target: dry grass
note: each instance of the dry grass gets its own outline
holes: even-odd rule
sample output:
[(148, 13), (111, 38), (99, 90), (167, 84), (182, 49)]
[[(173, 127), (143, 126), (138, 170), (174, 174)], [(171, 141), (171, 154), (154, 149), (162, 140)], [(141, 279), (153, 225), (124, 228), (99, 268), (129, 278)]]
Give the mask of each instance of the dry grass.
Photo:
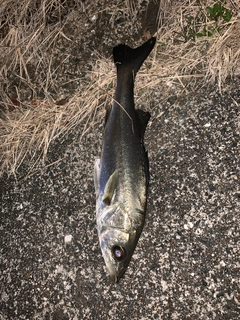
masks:
[[(193, 39), (187, 35), (187, 31), (183, 32), (188, 17), (195, 17), (199, 11), (199, 1), (186, 1), (174, 6), (173, 16), (170, 17), (171, 24), (166, 23), (157, 33), (160, 45), (155, 58), (156, 63), (153, 64), (152, 73), (161, 74), (161, 77), (167, 79), (189, 79), (193, 80), (202, 77), (205, 83), (214, 83), (217, 81), (220, 91), (227, 77), (240, 73), (239, 64), (240, 47), (239, 43), (240, 25), (240, 14), (238, 14), (240, 7), (239, 3), (235, 9), (235, 14), (229, 23), (221, 24), (222, 28), (221, 32), (216, 31), (212, 37), (201, 37)], [(205, 7), (213, 5), (216, 1), (202, 1), (202, 14)], [(207, 19), (206, 23), (208, 27), (215, 24)], [(201, 31), (201, 25), (195, 29)], [(192, 23), (200, 24), (197, 20)], [(178, 12), (177, 16), (174, 12)]]
[[(100, 56), (93, 64), (91, 72), (84, 76), (84, 80), (77, 93), (67, 99), (56, 102), (48, 95), (48, 91), (55, 85), (54, 79), (59, 67), (52, 68), (54, 56), (52, 53), (60, 36), (70, 41), (63, 32), (63, 28), (67, 15), (65, 1), (53, 0), (32, 1), (28, 0), (15, 1), (5, 0), (0, 6), (1, 27), (0, 32), (1, 41), (0, 52), (2, 58), (0, 64), (0, 76), (1, 80), (0, 94), (1, 98), (0, 105), (1, 116), (0, 121), (0, 159), (1, 173), (16, 174), (18, 169), (27, 157), (30, 164), (29, 173), (40, 160), (46, 158), (50, 143), (82, 123), (82, 135), (99, 120), (99, 113), (102, 117), (105, 106), (110, 103), (114, 92), (115, 80), (115, 71), (112, 61)], [(217, 83), (221, 90), (226, 78), (240, 73), (239, 67), (240, 45), (239, 41), (240, 27), (240, 4), (236, 1), (228, 1), (225, 6), (232, 9), (234, 14), (229, 24), (221, 25), (221, 31), (217, 30), (212, 37), (204, 37), (194, 38), (189, 35), (189, 26), (185, 26), (188, 17), (193, 16), (193, 26), (197, 30), (201, 28), (201, 22), (206, 6), (214, 5), (215, 1), (200, 1), (177, 1), (171, 7), (167, 1), (163, 2), (164, 14), (159, 11), (159, 17), (164, 23), (160, 25), (157, 34), (157, 45), (152, 55), (139, 74), (135, 93), (143, 100), (147, 90), (141, 90), (147, 87), (150, 91), (160, 84), (164, 86), (166, 82), (178, 82), (184, 89), (189, 81), (194, 82)], [(6, 93), (12, 85), (14, 77), (21, 81), (34, 92), (40, 86), (45, 93), (45, 98), (32, 98), (21, 101), (21, 93), (16, 90), (17, 96), (13, 97)], [(125, 9), (133, 16), (137, 11), (136, 5), (130, 1), (125, 0)], [(44, 73), (45, 77), (34, 78), (29, 71), (29, 65), (34, 65), (39, 74)], [(78, 4), (78, 10), (87, 10), (81, 2), (69, 1), (74, 5)], [(213, 22), (206, 19), (207, 28), (212, 26)], [(201, 20), (199, 17), (199, 2), (201, 6)]]

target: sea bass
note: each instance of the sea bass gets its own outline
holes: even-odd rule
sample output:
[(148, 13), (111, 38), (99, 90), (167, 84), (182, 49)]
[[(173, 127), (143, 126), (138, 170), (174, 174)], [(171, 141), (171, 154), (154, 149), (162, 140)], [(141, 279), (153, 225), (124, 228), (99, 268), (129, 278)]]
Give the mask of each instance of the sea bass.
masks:
[(97, 159), (95, 163), (94, 174), (94, 181), (96, 193), (96, 207), (97, 227), (100, 245), (107, 269), (110, 275), (117, 283), (124, 274), (128, 266), (143, 228), (145, 218), (149, 177), (148, 157), (144, 145), (144, 134), (150, 116), (149, 112), (145, 112), (139, 109), (135, 109), (134, 102), (134, 82), (136, 74), (144, 61), (148, 56), (154, 47), (156, 39), (152, 38), (142, 45), (133, 49), (123, 43), (113, 48), (113, 56), (117, 71), (117, 85), (113, 104), (106, 110), (105, 128), (101, 155), (101, 159)]

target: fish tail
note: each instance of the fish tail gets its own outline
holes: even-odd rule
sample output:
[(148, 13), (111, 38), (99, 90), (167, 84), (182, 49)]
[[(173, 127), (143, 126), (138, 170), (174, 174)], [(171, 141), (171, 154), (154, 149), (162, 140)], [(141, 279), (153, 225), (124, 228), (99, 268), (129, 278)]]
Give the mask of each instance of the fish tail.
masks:
[(128, 67), (135, 72), (133, 73), (136, 74), (140, 68), (145, 59), (146, 59), (152, 50), (154, 46), (156, 41), (156, 37), (153, 37), (140, 46), (134, 49), (133, 49), (128, 46), (124, 44), (121, 44), (113, 48), (113, 54), (114, 62), (116, 66), (118, 71), (124, 67)]

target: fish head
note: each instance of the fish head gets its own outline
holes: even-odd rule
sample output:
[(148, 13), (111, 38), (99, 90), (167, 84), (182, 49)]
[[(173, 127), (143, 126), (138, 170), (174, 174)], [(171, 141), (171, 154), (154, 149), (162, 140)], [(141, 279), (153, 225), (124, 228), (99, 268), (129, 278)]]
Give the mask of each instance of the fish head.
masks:
[[(126, 211), (122, 206), (111, 206), (107, 208), (105, 216), (105, 223), (98, 225), (98, 231), (101, 249), (107, 270), (111, 278), (116, 282), (122, 277), (127, 269), (141, 233), (144, 222), (144, 216), (135, 210), (135, 214), (129, 215)], [(128, 217), (131, 216), (131, 219)]]

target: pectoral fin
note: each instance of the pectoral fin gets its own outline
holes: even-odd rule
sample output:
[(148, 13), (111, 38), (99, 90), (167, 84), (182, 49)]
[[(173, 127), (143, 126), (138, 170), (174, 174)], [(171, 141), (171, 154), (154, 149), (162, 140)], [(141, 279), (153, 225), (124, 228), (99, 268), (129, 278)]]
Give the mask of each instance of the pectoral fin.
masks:
[(102, 199), (102, 200), (106, 205), (110, 205), (111, 202), (117, 185), (118, 173), (118, 172), (116, 169), (111, 176), (109, 178), (105, 187), (104, 193)]
[(94, 178), (95, 192), (97, 197), (98, 197), (99, 191), (99, 184), (100, 168), (100, 159), (96, 159), (94, 167)]

